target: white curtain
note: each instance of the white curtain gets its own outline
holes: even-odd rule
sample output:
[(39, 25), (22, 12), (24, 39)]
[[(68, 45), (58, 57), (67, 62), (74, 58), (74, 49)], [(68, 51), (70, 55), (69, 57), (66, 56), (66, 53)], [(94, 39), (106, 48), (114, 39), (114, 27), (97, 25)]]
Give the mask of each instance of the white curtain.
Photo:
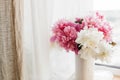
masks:
[(24, 25), (23, 38), (24, 50), (23, 59), (24, 57), (23, 63), (24, 63), (23, 67), (24, 71), (23, 76), (24, 80), (70, 80), (73, 74), (74, 74), (75, 62), (75, 57), (73, 53), (71, 53), (67, 54), (65, 51), (61, 51), (57, 49), (49, 48), (50, 46), (49, 39), (50, 35), (51, 25), (57, 20), (61, 18), (70, 18), (80, 16), (83, 14), (82, 11), (87, 11), (92, 9), (92, 6), (93, 0), (24, 0)]
[[(24, 3), (24, 26), (23, 37), (24, 37), (23, 39), (24, 43), (23, 41), (24, 47), (24, 62), (23, 60), (24, 64), (23, 68), (24, 70), (22, 71), (26, 71), (23, 74), (24, 80), (48, 80), (49, 78), (49, 71), (50, 73), (49, 69), (50, 65), (49, 67), (49, 36), (48, 29), (49, 31), (48, 26), (49, 22), (48, 21), (50, 17), (47, 16), (50, 16), (47, 4), (48, 4), (48, 1), (46, 0), (25, 0)], [(50, 7), (52, 6), (50, 5), (49, 5)]]

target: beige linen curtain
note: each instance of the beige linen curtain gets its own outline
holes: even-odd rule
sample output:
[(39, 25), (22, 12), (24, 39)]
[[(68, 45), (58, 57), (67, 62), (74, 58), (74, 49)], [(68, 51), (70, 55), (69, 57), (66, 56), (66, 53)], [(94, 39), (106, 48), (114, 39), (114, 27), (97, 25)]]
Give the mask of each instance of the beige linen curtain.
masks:
[(0, 0), (0, 80), (21, 80), (22, 78), (22, 73), (21, 75), (22, 67), (22, 44), (21, 46), (22, 39), (21, 35), (22, 27), (22, 0)]

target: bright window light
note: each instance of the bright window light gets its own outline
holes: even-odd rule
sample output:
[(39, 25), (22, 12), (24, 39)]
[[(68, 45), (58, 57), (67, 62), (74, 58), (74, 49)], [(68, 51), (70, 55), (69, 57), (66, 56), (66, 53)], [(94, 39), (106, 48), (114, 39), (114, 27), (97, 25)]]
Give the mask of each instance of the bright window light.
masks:
[(120, 0), (94, 0), (94, 8), (93, 6), (94, 10), (120, 10)]

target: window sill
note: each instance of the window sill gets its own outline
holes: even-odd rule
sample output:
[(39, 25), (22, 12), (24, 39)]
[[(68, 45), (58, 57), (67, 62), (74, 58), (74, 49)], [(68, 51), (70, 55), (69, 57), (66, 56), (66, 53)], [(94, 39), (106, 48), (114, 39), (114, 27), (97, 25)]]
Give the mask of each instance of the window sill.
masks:
[(114, 75), (114, 80), (120, 80), (120, 76)]

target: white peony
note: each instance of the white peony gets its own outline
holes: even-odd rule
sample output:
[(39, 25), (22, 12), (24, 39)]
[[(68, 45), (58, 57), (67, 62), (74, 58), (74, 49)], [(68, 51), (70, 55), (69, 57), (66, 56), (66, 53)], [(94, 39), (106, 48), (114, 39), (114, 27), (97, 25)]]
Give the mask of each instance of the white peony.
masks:
[(86, 29), (88, 28), (81, 30), (78, 34), (78, 36), (76, 40), (76, 43), (83, 45), (83, 46), (78, 53), (79, 53), (81, 58), (88, 59), (92, 57), (93, 58), (102, 60), (106, 60), (107, 58), (108, 57), (109, 57), (111, 50), (110, 46), (103, 38), (103, 33), (99, 31), (97, 30), (99, 29), (93, 28)]
[(103, 61), (106, 60), (104, 61), (109, 61), (110, 59), (109, 58), (111, 57), (112, 51), (112, 46), (108, 44), (110, 43), (107, 43), (107, 42), (103, 40), (103, 42), (102, 40), (98, 46), (99, 46), (99, 53), (96, 54), (96, 59), (101, 59), (99, 60)]

